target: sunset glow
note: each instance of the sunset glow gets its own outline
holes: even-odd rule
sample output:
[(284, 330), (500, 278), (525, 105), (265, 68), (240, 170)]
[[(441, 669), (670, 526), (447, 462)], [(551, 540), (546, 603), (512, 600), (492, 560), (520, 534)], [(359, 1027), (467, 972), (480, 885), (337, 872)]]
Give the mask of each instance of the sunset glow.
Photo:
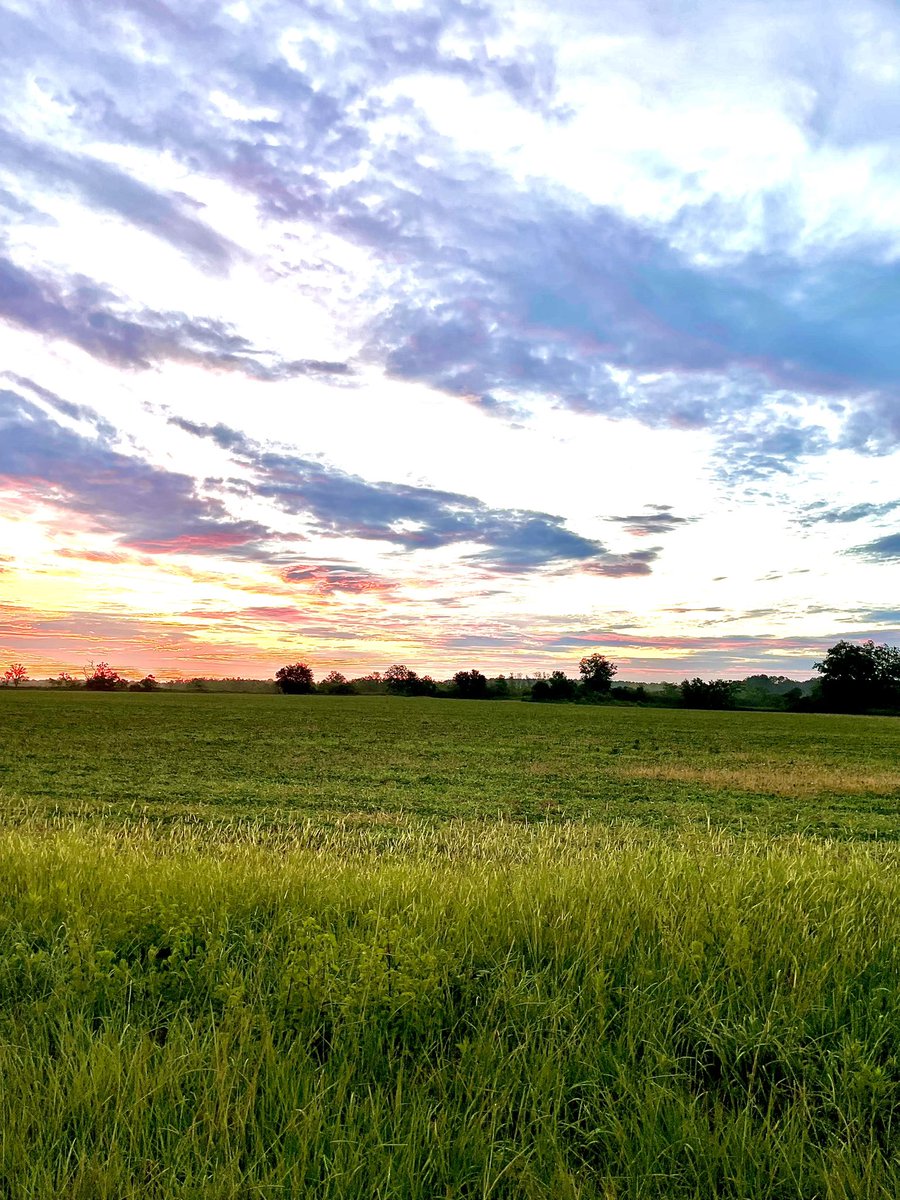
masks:
[(442, 678), (465, 666), (495, 673), (569, 670), (595, 647), (614, 659), (624, 680), (782, 673), (802, 678), (837, 638), (900, 642), (900, 126), (897, 116), (900, 10), (871, 0), (847, 5), (584, 3), (237, 3), (147, 0), (87, 7), (70, 0), (12, 0), (4, 12), (0, 132), (0, 664), (23, 661), (34, 678), (104, 660), (126, 675), (270, 677), (287, 660), (354, 675), (401, 661)]

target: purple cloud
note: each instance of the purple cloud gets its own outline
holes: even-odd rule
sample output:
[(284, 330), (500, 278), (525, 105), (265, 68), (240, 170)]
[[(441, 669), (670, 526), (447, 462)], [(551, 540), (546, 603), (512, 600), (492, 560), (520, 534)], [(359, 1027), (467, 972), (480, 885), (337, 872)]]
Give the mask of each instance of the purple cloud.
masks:
[(200, 494), (195, 478), (160, 468), (112, 449), (101, 435), (92, 437), (69, 429), (48, 416), (43, 409), (17, 392), (0, 388), (0, 477), (16, 484), (21, 489), (64, 504), (69, 510), (89, 516), (98, 527), (116, 534), (121, 545), (148, 553), (212, 553), (255, 558), (264, 553), (259, 545), (270, 537), (270, 531), (256, 522), (232, 520), (220, 500)]
[(180, 361), (218, 370), (235, 370), (255, 379), (268, 381), (312, 374), (349, 375), (350, 369), (345, 363), (310, 360), (285, 361), (274, 355), (261, 353), (231, 327), (219, 321), (188, 318), (184, 313), (143, 310), (123, 313), (123, 302), (111, 293), (83, 279), (72, 279), (66, 287), (57, 280), (30, 273), (0, 254), (0, 318), (45, 336), (64, 338), (95, 357), (121, 367), (145, 370), (164, 360)]

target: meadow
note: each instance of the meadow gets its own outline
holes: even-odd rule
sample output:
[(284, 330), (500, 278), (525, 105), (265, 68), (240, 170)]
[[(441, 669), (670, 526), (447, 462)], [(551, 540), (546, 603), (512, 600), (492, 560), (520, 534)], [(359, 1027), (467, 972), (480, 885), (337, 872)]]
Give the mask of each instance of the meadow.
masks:
[(876, 718), (540, 706), (401, 699), (0, 692), (0, 1197), (19, 1198), (447, 1198), (852, 1200), (900, 1195), (900, 822), (900, 722)]
[(770, 834), (812, 833), (835, 838), (896, 838), (900, 833), (900, 723), (892, 718), (753, 712), (745, 713), (396, 698), (211, 694), (137, 694), (0, 690), (0, 790), (6, 813), (171, 819), (294, 821), (305, 815), (325, 825), (353, 821), (390, 827), (395, 821), (460, 819), (593, 820), (668, 829), (697, 825)]

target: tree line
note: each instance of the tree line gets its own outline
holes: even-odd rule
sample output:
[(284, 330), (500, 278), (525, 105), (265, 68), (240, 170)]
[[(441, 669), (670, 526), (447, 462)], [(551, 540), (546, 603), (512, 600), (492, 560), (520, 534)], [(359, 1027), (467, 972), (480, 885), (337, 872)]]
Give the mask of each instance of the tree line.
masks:
[(789, 711), (900, 712), (900, 649), (868, 641), (862, 643), (838, 642), (814, 668), (821, 678), (799, 682), (783, 676), (753, 675), (741, 681), (695, 677), (679, 684), (613, 686), (618, 666), (598, 651), (580, 659), (577, 679), (560, 670), (526, 681), (501, 675), (491, 679), (476, 669), (462, 670), (440, 683), (401, 664), (352, 680), (334, 671), (316, 685), (311, 667), (304, 663), (289, 664), (276, 672), (276, 683), (285, 694), (354, 694), (375, 690), (405, 696), (443, 696), (462, 699), (506, 699), (515, 697), (539, 703), (564, 702), (613, 702), (717, 710), (744, 708)]
[[(813, 665), (820, 678), (799, 682), (783, 676), (755, 675), (742, 680), (687, 678), (682, 683), (613, 685), (618, 666), (598, 650), (580, 659), (577, 678), (559, 670), (534, 676), (500, 675), (490, 678), (477, 669), (459, 670), (450, 678), (438, 681), (401, 663), (351, 679), (333, 670), (317, 683), (311, 666), (301, 661), (283, 666), (275, 674), (275, 686), (285, 694), (351, 695), (381, 693), (403, 696), (425, 696), (475, 700), (521, 699), (536, 703), (618, 703), (722, 710), (743, 708), (791, 711), (871, 712), (900, 713), (900, 648), (868, 641), (860, 643), (841, 641), (829, 649), (823, 660)], [(81, 682), (64, 671), (48, 683), (57, 688), (108, 691), (156, 692), (160, 687), (196, 690), (269, 690), (273, 684), (258, 680), (189, 680), (163, 686), (151, 673), (137, 681), (129, 680), (104, 662), (85, 666)], [(0, 685), (15, 688), (28, 681), (27, 669), (22, 663), (13, 663), (0, 678)]]

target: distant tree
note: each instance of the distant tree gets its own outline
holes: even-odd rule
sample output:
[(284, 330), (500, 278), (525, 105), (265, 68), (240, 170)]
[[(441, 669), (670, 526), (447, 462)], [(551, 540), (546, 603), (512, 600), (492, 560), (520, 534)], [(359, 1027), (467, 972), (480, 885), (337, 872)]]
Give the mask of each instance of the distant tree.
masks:
[(610, 694), (613, 699), (634, 703), (648, 703), (649, 697), (643, 685), (638, 685), (632, 688), (624, 685), (612, 687)]
[(276, 673), (275, 677), (277, 685), (284, 694), (311, 694), (314, 690), (314, 679), (312, 669), (305, 663), (298, 662), (281, 667)]
[(429, 675), (425, 675), (415, 679), (412, 684), (409, 694), (417, 696), (434, 696), (438, 694), (438, 686), (435, 680)]
[(127, 681), (106, 662), (99, 662), (96, 666), (92, 663), (84, 669), (85, 679), (84, 687), (89, 690), (102, 691), (109, 691), (122, 690), (128, 686)]
[(813, 666), (821, 675), (821, 700), (824, 708), (853, 712), (875, 707), (889, 707), (900, 705), (900, 649), (868, 640), (862, 643), (839, 642), (829, 649), (824, 660)]
[(698, 677), (691, 680), (684, 680), (681, 685), (681, 702), (685, 707), (703, 709), (733, 709), (735, 704), (736, 683), (722, 679), (705, 681)]
[(472, 699), (485, 699), (488, 694), (488, 686), (486, 677), (477, 670), (473, 669), (469, 671), (459, 671), (454, 674), (452, 682), (456, 695), (461, 698)]
[(820, 687), (815, 694), (805, 695), (802, 689), (798, 686), (785, 693), (782, 699), (787, 710), (793, 712), (812, 711), (817, 707), (821, 707)]
[(616, 665), (600, 653), (594, 653), (579, 660), (579, 669), (584, 689), (590, 693), (609, 693), (611, 686), (611, 682), (618, 669)]
[(548, 702), (551, 698), (550, 682), (542, 678), (536, 679), (531, 689), (531, 699), (535, 702)]
[(496, 679), (489, 681), (489, 694), (492, 698), (501, 699), (505, 699), (509, 697), (510, 693), (510, 686), (509, 682), (505, 676), (501, 674)]
[(419, 683), (419, 678), (416, 672), (402, 664), (393, 664), (383, 673), (382, 680), (387, 686), (388, 691), (393, 694), (402, 695), (412, 695), (417, 694), (417, 687)]
[(72, 677), (68, 672), (61, 671), (56, 678), (50, 680), (51, 687), (55, 687), (69, 689), (74, 689), (80, 686), (77, 680)]
[(15, 689), (28, 678), (26, 669), (22, 663), (14, 663), (4, 672), (4, 681), (6, 686), (12, 685)]
[(574, 699), (577, 692), (577, 685), (575, 681), (569, 678), (560, 670), (554, 670), (547, 682), (549, 690), (549, 699), (556, 701), (566, 701)]
[(760, 691), (782, 696), (797, 687), (797, 681), (784, 676), (759, 674), (746, 677), (741, 682), (741, 687), (748, 690), (755, 689)]
[(139, 681), (129, 684), (128, 691), (145, 692), (149, 692), (158, 690), (159, 686), (158, 682), (151, 673)]
[(366, 675), (354, 677), (349, 681), (355, 692), (362, 694), (382, 694), (387, 691), (387, 686), (383, 680), (381, 672), (375, 671)]
[(318, 689), (328, 694), (339, 695), (351, 695), (356, 693), (356, 690), (343, 674), (337, 671), (333, 671), (326, 675), (319, 685)]

